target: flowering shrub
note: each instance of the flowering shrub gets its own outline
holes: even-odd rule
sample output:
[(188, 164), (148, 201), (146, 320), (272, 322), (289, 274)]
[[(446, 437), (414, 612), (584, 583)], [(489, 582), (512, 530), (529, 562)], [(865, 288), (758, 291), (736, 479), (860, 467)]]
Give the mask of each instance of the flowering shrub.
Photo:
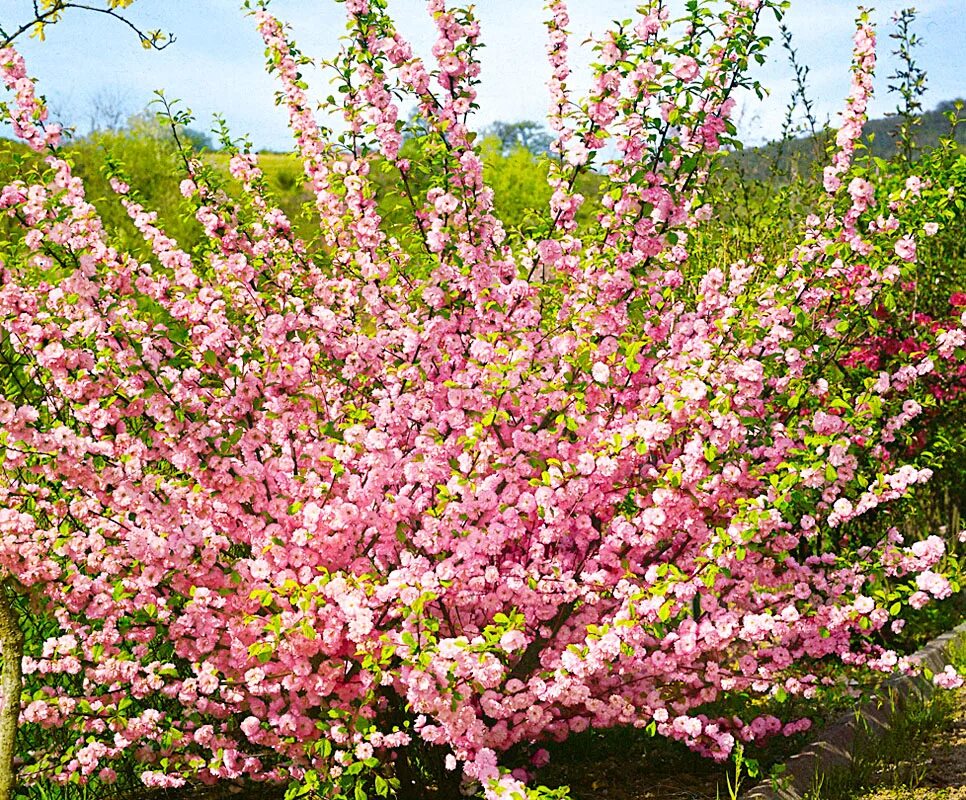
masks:
[[(566, 3), (549, 2), (550, 120), (556, 138), (548, 216), (528, 241), (510, 240), (496, 216), (467, 120), (475, 105), (480, 29), (470, 11), (428, 2), (438, 34), (433, 68), (414, 55), (378, 0), (346, 0), (349, 37), (336, 60), (346, 132), (336, 137), (316, 122), (286, 29), (260, 5), (254, 13), (320, 216), (319, 241), (302, 241), (268, 194), (255, 154), (235, 152), (229, 170), (243, 190), (235, 200), (212, 170), (185, 150), (182, 192), (206, 236), (190, 253), (161, 228), (117, 164), (108, 164), (116, 197), (154, 254), (141, 260), (116, 247), (62, 153), (21, 58), (11, 47), (0, 53), (17, 136), (47, 158), (37, 171), (0, 189), (0, 207), (23, 231), (0, 250), (0, 340), (5, 380), (0, 409), (0, 561), (8, 581), (49, 623), (49, 635), (23, 659), (28, 685), (21, 720), (25, 735), (46, 732), (48, 745), (27, 753), (23, 781), (115, 781), (118, 764), (133, 763), (148, 787), (233, 778), (287, 781), (328, 796), (454, 796), (460, 785), (490, 797), (550, 796), (525, 784), (547, 755), (538, 745), (593, 726), (637, 725), (721, 760), (738, 744), (806, 729), (808, 722), (754, 714), (754, 698), (811, 695), (841, 685), (849, 668), (893, 669), (900, 658), (871, 640), (907, 608), (952, 593), (941, 537), (906, 544), (893, 529), (872, 542), (850, 543), (847, 524), (931, 477), (899, 440), (931, 402), (928, 375), (962, 364), (962, 319), (923, 332), (916, 350), (895, 352), (883, 373), (856, 358), (845, 381), (836, 362), (868, 338), (877, 307), (903, 291), (919, 234), (900, 209), (889, 222), (851, 163), (871, 87), (876, 38), (864, 14), (857, 25), (853, 87), (820, 205), (781, 264), (755, 258), (698, 271), (688, 264), (688, 234), (714, 213), (701, 196), (711, 157), (732, 134), (733, 93), (766, 43), (754, 30), (771, 0), (695, 3), (688, 19), (674, 22), (659, 1), (601, 38), (590, 96), (578, 104), (570, 94)], [(420, 249), (405, 248), (378, 217), (370, 175), (374, 163), (396, 169)], [(398, 95), (413, 97), (428, 134), (420, 139), (432, 186), (414, 194), (403, 144)], [(578, 226), (576, 178), (596, 164), (603, 171), (602, 210), (592, 228)], [(749, 698), (750, 716), (709, 716), (703, 709), (724, 694)]]

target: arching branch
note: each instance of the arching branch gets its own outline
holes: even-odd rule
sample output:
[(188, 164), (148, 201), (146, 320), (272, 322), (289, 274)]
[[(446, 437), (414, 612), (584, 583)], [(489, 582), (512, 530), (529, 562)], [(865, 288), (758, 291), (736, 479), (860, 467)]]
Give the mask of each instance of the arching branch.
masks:
[(42, 40), (45, 35), (46, 26), (58, 22), (65, 10), (78, 9), (110, 16), (129, 28), (136, 34), (145, 49), (163, 50), (176, 40), (173, 34), (165, 33), (160, 30), (143, 30), (121, 13), (117, 8), (130, 6), (133, 0), (107, 0), (108, 5), (104, 7), (75, 2), (71, 0), (34, 0), (33, 5), (34, 17), (10, 32), (0, 26), (0, 47), (8, 46), (25, 33), (31, 31)]

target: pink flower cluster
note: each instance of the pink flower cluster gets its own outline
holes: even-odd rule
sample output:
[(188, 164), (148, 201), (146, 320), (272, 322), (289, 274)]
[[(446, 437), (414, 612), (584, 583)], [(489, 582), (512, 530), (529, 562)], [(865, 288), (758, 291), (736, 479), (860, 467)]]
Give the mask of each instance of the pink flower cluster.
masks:
[(936, 686), (950, 690), (957, 689), (963, 686), (964, 682), (963, 678), (952, 665), (947, 665), (942, 672), (938, 673), (933, 676), (933, 682)]
[[(832, 159), (832, 163), (824, 169), (824, 186), (829, 193), (836, 193), (842, 185), (841, 176), (847, 173), (852, 162), (856, 144), (861, 136), (869, 100), (872, 94), (876, 57), (876, 38), (873, 28), (868, 23), (868, 13), (864, 11), (857, 22), (857, 28), (853, 41), (854, 46), (853, 75), (850, 92), (842, 124), (837, 133), (836, 140), (837, 150)], [(857, 189), (854, 181), (850, 186), (856, 210), (863, 210), (867, 193)]]
[(8, 118), (16, 137), (33, 149), (40, 152), (50, 147), (54, 148), (59, 144), (61, 131), (59, 125), (52, 123), (46, 123), (48, 112), (42, 100), (35, 95), (35, 84), (27, 75), (24, 59), (13, 47), (0, 48), (0, 71), (5, 88), (15, 93), (15, 109)]
[[(949, 595), (942, 539), (902, 544), (896, 534), (861, 548), (849, 541), (849, 523), (930, 478), (892, 442), (918, 415), (934, 348), (959, 358), (949, 330), (896, 357), (884, 375), (858, 362), (853, 380), (836, 379), (832, 363), (870, 319), (870, 306), (842, 289), (852, 281), (876, 292), (912, 268), (900, 221), (847, 248), (874, 207), (870, 188), (849, 175), (874, 63), (874, 36), (864, 21), (856, 38), (856, 80), (828, 185), (849, 179), (848, 207), (811, 218), (785, 264), (756, 259), (702, 269), (688, 262), (688, 233), (708, 217), (697, 193), (734, 103), (731, 93), (764, 4), (735, 0), (674, 46), (663, 3), (645, 5), (629, 32), (602, 36), (591, 91), (576, 113), (567, 88), (567, 5), (549, 3), (552, 107), (559, 152), (545, 224), (531, 241), (509, 237), (497, 217), (468, 124), (478, 73), (479, 26), (469, 13), (428, 3), (437, 33), (432, 69), (415, 56), (380, 4), (351, 0), (346, 6), (350, 43), (338, 63), (354, 70), (341, 98), (349, 131), (342, 148), (316, 122), (285, 27), (263, 8), (255, 12), (320, 219), (320, 246), (312, 249), (273, 203), (255, 156), (235, 152), (228, 168), (243, 190), (233, 198), (209, 185), (203, 165), (190, 159), (180, 188), (205, 237), (190, 251), (168, 234), (118, 170), (111, 185), (151, 254), (141, 259), (113, 242), (68, 161), (55, 152), (31, 175), (0, 189), (0, 209), (24, 234), (0, 255), (0, 336), (33, 389), (0, 400), (0, 568), (28, 593), (54, 632), (24, 659), (34, 691), (23, 706), (22, 724), (59, 731), (68, 744), (32, 753), (23, 777), (107, 775), (118, 757), (137, 760), (150, 787), (248, 776), (276, 782), (313, 773), (330, 788), (376, 758), (403, 765), (429, 747), (455, 782), (479, 783), (488, 798), (524, 790), (528, 764), (513, 771), (503, 754), (533, 749), (593, 726), (649, 726), (714, 758), (725, 759), (736, 743), (801, 732), (809, 722), (762, 715), (711, 718), (700, 709), (732, 692), (762, 698), (815, 694), (846, 680), (852, 668), (893, 669), (899, 660), (869, 636), (901, 618), (874, 599), (901, 580), (912, 604)], [(399, 152), (397, 92), (412, 96), (428, 128), (422, 146), (442, 165), (417, 194)], [(394, 165), (411, 204), (415, 248), (407, 248), (379, 216), (370, 169), (381, 158)], [(44, 137), (26, 122), (44, 116), (18, 56), (8, 49), (0, 60), (20, 137), (32, 145)], [(590, 230), (577, 225), (575, 179), (609, 142), (619, 155), (603, 167), (603, 211)]]

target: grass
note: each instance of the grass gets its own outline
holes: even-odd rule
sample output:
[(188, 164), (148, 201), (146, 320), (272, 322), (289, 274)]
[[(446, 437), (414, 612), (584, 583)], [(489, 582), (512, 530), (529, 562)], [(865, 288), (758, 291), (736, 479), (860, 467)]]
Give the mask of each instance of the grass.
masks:
[[(966, 790), (963, 786), (931, 788), (923, 785), (928, 775), (931, 752), (941, 744), (942, 735), (960, 720), (966, 719), (966, 688), (956, 691), (936, 690), (910, 697), (901, 708), (892, 707), (892, 719), (884, 734), (874, 737), (860, 732), (853, 745), (852, 762), (848, 768), (835, 769), (817, 778), (803, 800), (955, 800), (966, 800)], [(961, 640), (950, 648), (949, 661), (961, 671), (966, 670), (966, 643)], [(957, 766), (959, 782), (963, 782), (966, 759)]]

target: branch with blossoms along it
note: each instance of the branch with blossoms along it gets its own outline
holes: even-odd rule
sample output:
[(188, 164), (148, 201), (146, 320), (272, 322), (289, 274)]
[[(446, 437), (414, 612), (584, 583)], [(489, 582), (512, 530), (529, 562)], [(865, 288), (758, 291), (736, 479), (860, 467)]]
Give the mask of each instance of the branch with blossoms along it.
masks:
[[(902, 220), (872, 226), (877, 206), (851, 164), (874, 64), (871, 27), (859, 19), (850, 114), (832, 161), (836, 184), (782, 263), (691, 264), (686, 234), (706, 218), (698, 191), (729, 128), (730, 97), (763, 45), (756, 25), (777, 3), (740, 0), (696, 4), (687, 18), (673, 21), (658, 1), (600, 38), (590, 97), (575, 99), (567, 84), (565, 3), (548, 4), (554, 124), (563, 161), (550, 169), (554, 198), (532, 241), (512, 241), (497, 218), (470, 130), (481, 32), (471, 12), (431, 0), (435, 63), (421, 60), (396, 29), (381, 0), (346, 0), (346, 45), (334, 61), (346, 134), (336, 138), (316, 121), (299, 51), (264, 3), (253, 10), (320, 221), (318, 242), (301, 242), (271, 200), (255, 155), (231, 153), (232, 196), (200, 161), (183, 158), (182, 195), (204, 234), (194, 249), (173, 239), (116, 162), (108, 164), (113, 191), (151, 253), (138, 258), (114, 241), (59, 146), (19, 54), (0, 50), (17, 136), (39, 153), (20, 178), (0, 189), (0, 209), (21, 233), (0, 247), (0, 368), (14, 376), (0, 401), (0, 569), (50, 625), (46, 641), (28, 642), (21, 726), (53, 743), (28, 755), (21, 781), (113, 782), (123, 761), (149, 786), (177, 787), (191, 780), (291, 780), (329, 794), (369, 790), (424, 797), (427, 775), (439, 795), (536, 796), (531, 772), (546, 759), (540, 745), (594, 727), (637, 725), (722, 760), (739, 744), (803, 730), (809, 722), (757, 712), (763, 701), (841, 691), (857, 673), (907, 666), (875, 636), (913, 607), (948, 595), (956, 568), (939, 536), (905, 544), (892, 530), (866, 542), (841, 535), (855, 518), (891, 504), (930, 477), (930, 468), (898, 444), (917, 418), (943, 400), (929, 391), (932, 369), (963, 364), (962, 326), (924, 331), (915, 352), (898, 352), (884, 377), (858, 360), (846, 376), (835, 365), (869, 338), (872, 299), (896, 293), (914, 265), (916, 232)], [(409, 97), (431, 132), (412, 145), (439, 168), (424, 188), (405, 182), (421, 247), (410, 252), (378, 214), (372, 170), (385, 160), (405, 175), (399, 107)], [(620, 156), (602, 167), (603, 210), (592, 227), (577, 223), (575, 177), (610, 140)], [(724, 697), (746, 699), (747, 714), (723, 717), (707, 710)]]

